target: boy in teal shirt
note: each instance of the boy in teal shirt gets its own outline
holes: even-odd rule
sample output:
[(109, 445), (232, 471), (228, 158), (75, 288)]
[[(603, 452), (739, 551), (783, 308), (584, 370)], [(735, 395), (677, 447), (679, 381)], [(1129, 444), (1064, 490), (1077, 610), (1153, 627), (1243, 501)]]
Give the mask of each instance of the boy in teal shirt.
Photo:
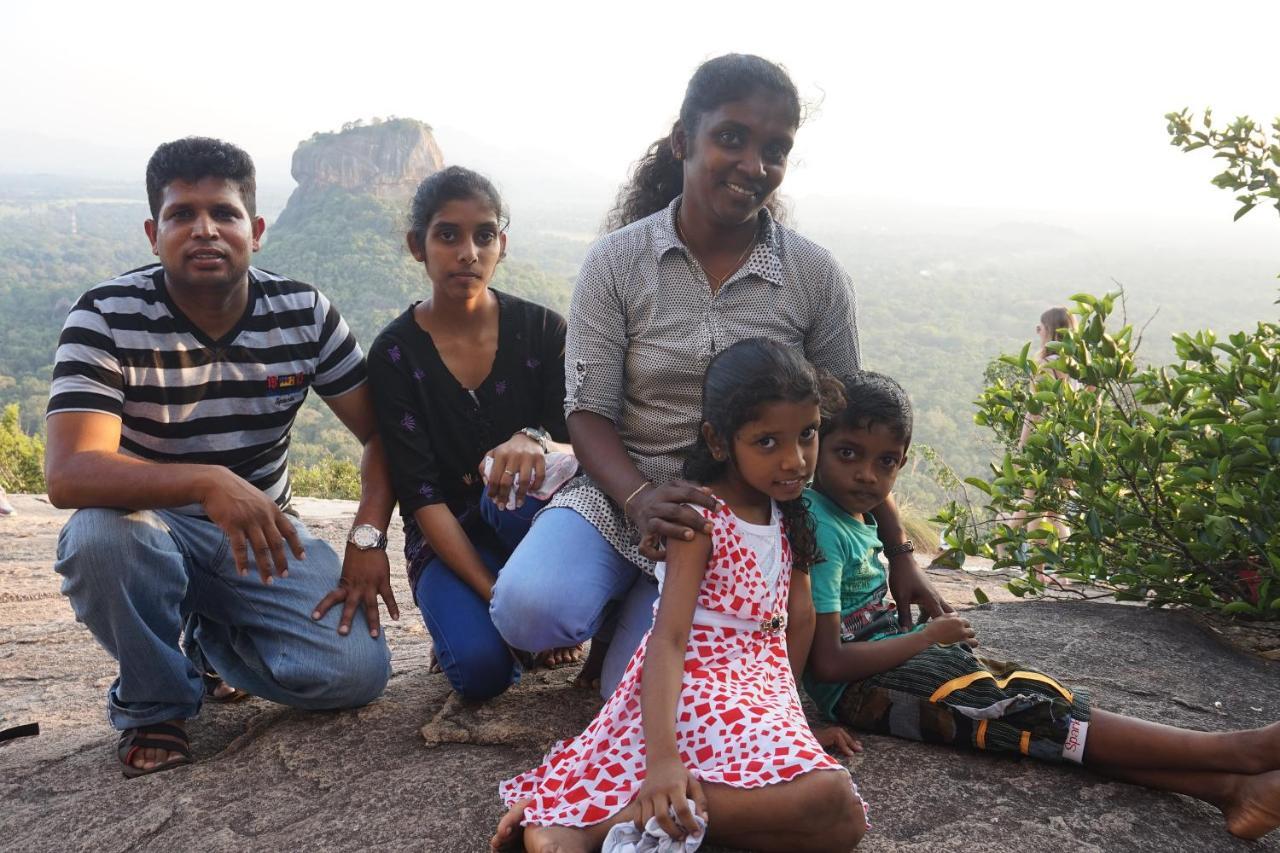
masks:
[(906, 459), (912, 428), (911, 402), (893, 379), (865, 371), (845, 380), (846, 409), (822, 423), (815, 489), (808, 493), (823, 559), (810, 570), (817, 624), (803, 684), (827, 717), (859, 730), (977, 749), (1027, 755), (1049, 761), (1072, 761), (1122, 780), (1196, 797), (1220, 808), (1232, 835), (1258, 839), (1280, 825), (1280, 723), (1256, 730), (1222, 733), (1195, 732), (1093, 709), (1083, 690), (1068, 688), (1043, 673), (975, 653), (976, 635), (967, 621), (950, 613), (901, 634), (894, 605), (884, 600), (889, 590), (871, 510), (886, 500)]

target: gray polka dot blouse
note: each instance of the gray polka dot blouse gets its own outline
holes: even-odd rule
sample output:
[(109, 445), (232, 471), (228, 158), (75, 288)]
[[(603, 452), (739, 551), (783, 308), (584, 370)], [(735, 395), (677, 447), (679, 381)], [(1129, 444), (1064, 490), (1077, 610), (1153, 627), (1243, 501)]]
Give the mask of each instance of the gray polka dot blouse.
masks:
[[(708, 362), (720, 350), (745, 337), (765, 337), (802, 349), (809, 361), (839, 377), (859, 369), (860, 359), (854, 292), (848, 276), (827, 250), (773, 220), (768, 211), (761, 211), (757, 243), (747, 261), (713, 294), (704, 271), (677, 235), (674, 222), (681, 198), (676, 198), (667, 208), (601, 238), (587, 253), (572, 296), (566, 345), (566, 416), (581, 410), (609, 417), (641, 474), (656, 484), (680, 477), (684, 453), (695, 441), (701, 414), (701, 384)], [(637, 532), (619, 507), (584, 473), (555, 495), (550, 505), (571, 508), (586, 518), (621, 555), (651, 576), (654, 564), (639, 554)]]

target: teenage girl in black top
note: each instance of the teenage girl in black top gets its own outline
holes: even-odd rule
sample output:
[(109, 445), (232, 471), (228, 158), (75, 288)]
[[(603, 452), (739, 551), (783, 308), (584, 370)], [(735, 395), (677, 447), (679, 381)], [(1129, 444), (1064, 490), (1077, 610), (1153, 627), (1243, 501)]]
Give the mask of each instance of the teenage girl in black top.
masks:
[[(507, 215), (492, 183), (470, 170), (452, 166), (425, 179), (415, 195), (407, 244), (415, 260), (423, 264), (432, 293), (389, 324), (376, 339), (368, 358), (376, 411), (406, 532), (406, 556), (415, 597), (431, 635), (437, 660), (457, 692), (470, 699), (490, 698), (504, 691), (519, 676), (519, 665), (489, 620), (488, 604), (495, 578), (542, 502), (525, 495), (544, 480), (546, 452), (568, 439), (563, 414), (565, 320), (552, 310), (489, 288), (490, 279), (505, 252)], [(558, 650), (551, 662), (575, 659), (577, 650)], [(493, 458), (487, 480), (481, 475), (486, 455)], [(512, 493), (518, 506), (514, 511), (502, 511)]]

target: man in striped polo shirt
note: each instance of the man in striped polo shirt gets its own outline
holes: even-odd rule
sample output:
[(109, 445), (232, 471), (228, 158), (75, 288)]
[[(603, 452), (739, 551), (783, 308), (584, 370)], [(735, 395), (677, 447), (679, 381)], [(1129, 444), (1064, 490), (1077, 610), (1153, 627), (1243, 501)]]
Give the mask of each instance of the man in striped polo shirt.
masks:
[[(246, 152), (218, 140), (192, 137), (159, 146), (146, 168), (151, 216), (144, 228), (159, 262), (97, 285), (83, 295), (68, 315), (57, 350), (47, 418), (46, 472), (50, 499), (56, 506), (78, 508), (60, 535), (56, 567), (77, 617), (119, 662), (119, 676), (107, 692), (109, 719), (122, 732), (118, 752), (125, 777), (139, 776), (191, 762), (184, 720), (198, 714), (210, 668), (236, 687), (278, 702), (311, 710), (362, 706), (381, 694), (390, 673), (389, 654), (378, 623), (378, 595), (396, 618), (384, 538), (393, 503), (360, 349), (337, 310), (313, 287), (249, 266), (266, 224), (255, 212), (255, 168)], [(292, 422), (311, 386), (363, 444), (362, 497), (343, 560), (291, 515), (287, 458)]]

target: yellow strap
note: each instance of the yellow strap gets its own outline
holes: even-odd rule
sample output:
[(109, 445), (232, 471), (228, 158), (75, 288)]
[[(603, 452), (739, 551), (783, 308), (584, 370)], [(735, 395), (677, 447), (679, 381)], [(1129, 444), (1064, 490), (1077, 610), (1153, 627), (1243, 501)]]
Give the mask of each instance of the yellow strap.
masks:
[(1031, 737), (1031, 732), (1023, 730), (1021, 734), (1020, 744), (1019, 748), (1022, 755), (1028, 755)]
[(988, 679), (994, 680), (994, 676), (990, 673), (985, 671), (979, 671), (952, 679), (939, 687), (931, 696), (929, 702), (936, 703), (952, 693), (968, 686), (977, 680)]
[(980, 721), (976, 735), (976, 743), (978, 749), (986, 749), (986, 745), (985, 741), (986, 737), (986, 733), (989, 721), (984, 719)]
[(1002, 689), (1012, 680), (1019, 679), (1038, 682), (1048, 685), (1057, 691), (1069, 702), (1073, 701), (1073, 694), (1054, 679), (1037, 672), (1025, 671), (1015, 671), (1005, 678), (997, 682)]
[(995, 681), (1000, 688), (1005, 688), (1012, 680), (1019, 679), (1038, 682), (1050, 686), (1066, 698), (1069, 702), (1073, 701), (1073, 694), (1055, 680), (1040, 673), (1029, 671), (1014, 671), (1004, 678), (997, 680), (991, 673), (984, 671), (979, 671), (952, 679), (940, 686), (931, 696), (929, 701), (933, 703), (939, 702), (954, 692), (963, 689), (980, 680), (990, 679)]

